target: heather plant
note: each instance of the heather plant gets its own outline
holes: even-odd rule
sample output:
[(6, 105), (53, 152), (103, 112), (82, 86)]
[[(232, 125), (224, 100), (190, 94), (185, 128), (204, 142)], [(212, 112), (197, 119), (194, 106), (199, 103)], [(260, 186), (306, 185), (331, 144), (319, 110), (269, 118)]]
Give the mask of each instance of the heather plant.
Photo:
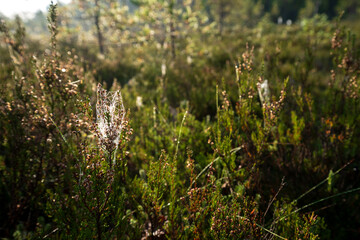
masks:
[(262, 229), (257, 226), (257, 222), (259, 221), (258, 210), (255, 202), (252, 202), (247, 199), (243, 197), (238, 196), (229, 201), (224, 201), (224, 199), (219, 200), (217, 206), (214, 210), (212, 214), (211, 225), (211, 232), (214, 239), (232, 239), (247, 238), (254, 239), (261, 238), (261, 231)]
[(99, 141), (99, 145), (106, 151), (109, 156), (109, 160), (110, 168), (115, 161), (112, 158), (113, 153), (117, 150), (123, 133), (123, 131), (126, 127), (125, 114), (126, 114), (123, 103), (120, 91), (117, 91), (113, 93), (108, 93), (103, 89), (99, 83), (97, 92), (96, 115), (97, 119), (96, 128), (97, 137)]
[[(121, 96), (120, 91), (113, 92), (108, 92), (98, 85), (97, 93), (96, 112), (96, 120), (94, 120), (93, 111), (88, 101), (82, 101), (80, 106), (83, 112), (78, 116), (88, 121), (88, 129), (84, 129), (84, 134), (87, 134), (89, 139), (80, 139), (80, 143), (76, 159), (75, 166), (70, 168), (70, 173), (73, 177), (68, 184), (69, 191), (65, 193), (59, 188), (48, 192), (50, 200), (47, 205), (47, 212), (55, 221), (57, 228), (62, 230), (57, 234), (60, 236), (70, 236), (85, 239), (96, 235), (98, 239), (107, 239), (114, 236), (121, 236), (124, 230), (125, 203), (126, 197), (125, 191), (127, 179), (126, 143), (132, 131), (128, 124), (125, 110)], [(95, 136), (96, 142), (92, 141)]]
[[(217, 173), (217, 177), (222, 184), (221, 193), (226, 196), (230, 193), (245, 194), (253, 195), (256, 188), (260, 191), (258, 196), (267, 195), (269, 191), (261, 191), (260, 185), (266, 183), (263, 181), (274, 178), (270, 174), (262, 177), (261, 173), (271, 165), (281, 172), (288, 169), (300, 172), (310, 168), (308, 160), (300, 155), (292, 161), (287, 161), (288, 156), (293, 156), (297, 153), (306, 154), (307, 149), (301, 146), (304, 138), (305, 124), (304, 118), (315, 124), (314, 105), (312, 94), (301, 91), (301, 87), (287, 86), (289, 80), (286, 79), (279, 94), (278, 100), (272, 96), (268, 96), (266, 101), (261, 101), (260, 94), (271, 94), (270, 90), (262, 91), (261, 86), (265, 81), (261, 71), (258, 76), (253, 70), (252, 63), (254, 58), (253, 51), (248, 48), (237, 66), (238, 81), (238, 97), (234, 97), (233, 88), (228, 95), (226, 90), (218, 92), (217, 123), (215, 121), (213, 130), (206, 132), (214, 132), (208, 141), (213, 150), (213, 163)], [(202, 220), (208, 210), (210, 213), (213, 209), (209, 207), (210, 203), (205, 199), (212, 198), (210, 193), (205, 193), (201, 190), (197, 190), (192, 193), (199, 203), (195, 205), (195, 209), (207, 208), (201, 218), (194, 218), (187, 224), (191, 224), (186, 236), (207, 236), (205, 230), (207, 225)], [(300, 231), (306, 232), (307, 236), (317, 237), (321, 227), (314, 228), (302, 223), (302, 215), (294, 220), (298, 226), (304, 226), (303, 230), (290, 231), (287, 236), (298, 236)], [(275, 228), (267, 229), (260, 225), (255, 230), (274, 238), (279, 231)], [(300, 112), (291, 111), (289, 122), (282, 111), (288, 111), (293, 101), (299, 106)], [(198, 171), (202, 173), (207, 170), (206, 160)], [(154, 127), (158, 128), (167, 122), (158, 121)], [(287, 100), (288, 90), (294, 99)], [(153, 113), (153, 119), (157, 121), (158, 117), (163, 117)], [(322, 223), (309, 220), (314, 226)], [(277, 89), (268, 83), (275, 93)], [(147, 120), (151, 115), (151, 107), (149, 111)], [(265, 202), (261, 200), (260, 209)], [(232, 104), (233, 98), (238, 103)], [(208, 148), (208, 156), (212, 155)], [(285, 202), (284, 209), (288, 208)], [(226, 89), (226, 83), (222, 88)], [(268, 161), (262, 161), (265, 157)], [(167, 232), (160, 230), (162, 234)], [(223, 99), (220, 105), (220, 98)], [(314, 178), (314, 182), (319, 181)], [(200, 210), (190, 210), (196, 212)], [(283, 172), (286, 176), (288, 173)], [(298, 192), (307, 190), (303, 189)]]
[(321, 231), (324, 227), (324, 223), (322, 218), (320, 218), (313, 213), (315, 212), (304, 214), (293, 214), (294, 206), (291, 206), (291, 204), (284, 204), (284, 206), (280, 206), (279, 202), (274, 203), (277, 207), (274, 213), (274, 217), (275, 221), (272, 224), (271, 229), (276, 229), (280, 236), (284, 237), (286, 240), (291, 238), (296, 239), (320, 239), (319, 235)]
[[(60, 60), (56, 48), (56, 25), (55, 6), (53, 5), (50, 11), (49, 24), (52, 35), (51, 54), (44, 60), (33, 59), (31, 63), (24, 63), (25, 70), (14, 71), (13, 78), (14, 83), (10, 96), (2, 96), (1, 119), (2, 145), (6, 150), (3, 155), (4, 167), (1, 176), (3, 184), (2, 198), (4, 202), (3, 215), (8, 217), (8, 222), (3, 222), (2, 229), (6, 235), (18, 224), (22, 222), (26, 229), (35, 229), (38, 218), (43, 216), (43, 207), (46, 201), (45, 194), (46, 190), (55, 186), (61, 181), (67, 181), (66, 166), (75, 159), (66, 153), (68, 149), (62, 142), (56, 128), (60, 129), (65, 136), (72, 131), (87, 124), (78, 120), (74, 111), (76, 103), (75, 95), (85, 90), (81, 87), (82, 77), (82, 70), (74, 64), (74, 59), (70, 57), (68, 61)], [(10, 51), (15, 51), (10, 35), (6, 34)], [(21, 52), (25, 57), (18, 55), (13, 57), (24, 59), (31, 59), (25, 52)], [(17, 63), (14, 58), (15, 68), (18, 68)], [(20, 45), (16, 49), (23, 49)]]

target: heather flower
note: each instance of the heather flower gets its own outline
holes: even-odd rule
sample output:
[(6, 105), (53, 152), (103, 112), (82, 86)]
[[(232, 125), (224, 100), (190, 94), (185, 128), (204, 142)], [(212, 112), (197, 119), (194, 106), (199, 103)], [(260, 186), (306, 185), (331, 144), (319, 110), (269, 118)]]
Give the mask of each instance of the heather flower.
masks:
[(126, 124), (125, 115), (125, 109), (123, 104), (122, 97), (120, 91), (113, 92), (109, 92), (102, 88), (100, 83), (97, 88), (97, 103), (96, 108), (97, 120), (96, 124), (97, 133), (100, 145), (111, 155), (118, 147), (122, 132)]

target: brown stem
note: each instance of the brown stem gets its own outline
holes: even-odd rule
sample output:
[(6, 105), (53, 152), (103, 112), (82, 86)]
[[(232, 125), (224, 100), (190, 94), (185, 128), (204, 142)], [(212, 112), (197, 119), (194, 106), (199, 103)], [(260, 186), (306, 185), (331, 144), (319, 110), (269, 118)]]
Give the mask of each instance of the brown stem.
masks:
[(97, 32), (97, 36), (98, 40), (99, 48), (101, 54), (104, 54), (104, 50), (103, 39), (102, 33), (100, 27), (100, 11), (99, 7), (98, 0), (95, 0), (95, 4), (96, 10), (94, 18), (95, 22), (95, 24)]
[(101, 212), (99, 199), (97, 196), (96, 200), (97, 198), (97, 207), (96, 220), (97, 230), (98, 236), (98, 240), (101, 240), (101, 234), (102, 236), (101, 229), (100, 219), (101, 217)]
[(96, 220), (97, 228), (98, 236), (98, 240), (101, 240), (101, 231), (100, 218), (100, 214), (98, 214)]
[(176, 56), (175, 45), (175, 29), (174, 24), (172, 19), (170, 22), (170, 29), (171, 45), (171, 49), (172, 57), (174, 60)]

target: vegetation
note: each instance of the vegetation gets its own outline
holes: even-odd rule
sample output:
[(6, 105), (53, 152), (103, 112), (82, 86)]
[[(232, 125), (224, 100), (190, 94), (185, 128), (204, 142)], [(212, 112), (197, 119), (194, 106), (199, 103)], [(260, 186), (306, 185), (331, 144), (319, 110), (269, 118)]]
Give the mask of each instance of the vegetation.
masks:
[[(181, 1), (169, 0), (156, 1), (74, 0), (71, 4), (58, 6), (51, 3), (47, 18), (49, 35), (44, 33), (41, 13), (24, 23), (20, 18), (0, 20), (0, 205), (0, 236), (9, 239), (263, 239), (357, 239), (360, 235), (359, 182), (360, 118), (360, 44), (357, 40), (360, 4), (356, 1), (250, 1), (228, 0)], [(38, 26), (28, 33), (25, 26)]]

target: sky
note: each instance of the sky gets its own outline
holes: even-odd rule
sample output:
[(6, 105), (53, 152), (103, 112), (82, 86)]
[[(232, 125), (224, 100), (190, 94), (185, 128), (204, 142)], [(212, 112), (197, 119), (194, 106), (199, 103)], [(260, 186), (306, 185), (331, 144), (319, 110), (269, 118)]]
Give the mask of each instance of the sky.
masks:
[[(51, 1), (52, 0), (0, 0), (0, 12), (6, 16), (8, 17), (12, 17), (18, 14), (25, 17), (30, 17), (39, 10), (46, 11)], [(54, 0), (53, 2), (55, 3), (59, 1), (63, 3), (68, 3), (72, 1), (70, 0)]]

